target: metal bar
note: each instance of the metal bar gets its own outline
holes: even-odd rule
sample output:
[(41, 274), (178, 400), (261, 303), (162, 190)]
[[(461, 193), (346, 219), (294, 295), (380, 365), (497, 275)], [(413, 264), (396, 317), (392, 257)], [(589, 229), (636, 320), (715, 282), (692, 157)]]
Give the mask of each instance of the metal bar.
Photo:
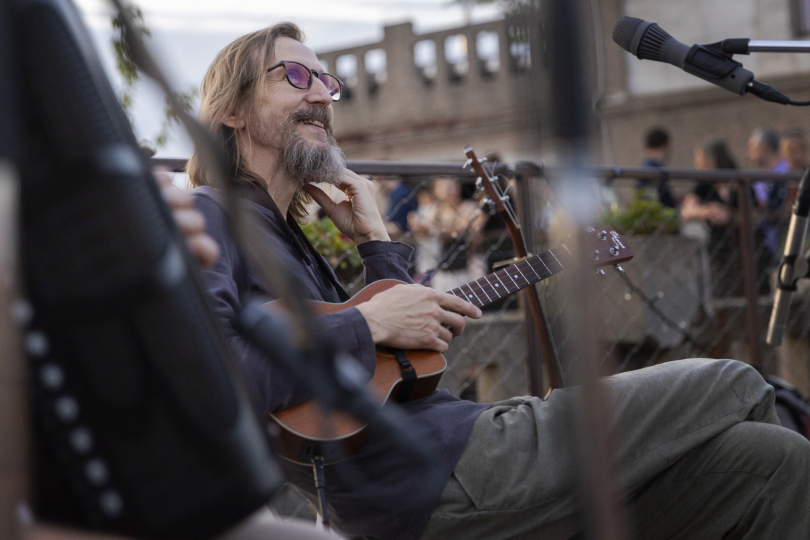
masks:
[[(586, 536), (593, 540), (622, 540), (628, 537), (623, 497), (617, 495), (619, 485), (616, 467), (618, 462), (611, 434), (611, 406), (609, 393), (598, 379), (600, 363), (598, 336), (594, 329), (599, 327), (593, 301), (597, 294), (594, 276), (585, 270), (585, 265), (575, 265), (568, 270), (573, 278), (569, 293), (573, 306), (564, 313), (565, 326), (575, 332), (574, 347), (582, 383), (578, 404), (576, 446), (582, 489), (577, 495), (584, 508), (583, 516), (586, 521)], [(545, 27), (548, 46), (548, 65), (549, 95), (546, 112), (551, 121), (551, 134), (559, 143), (559, 154), (563, 167), (556, 179), (570, 225), (569, 231), (582, 231), (588, 225), (596, 206), (595, 195), (596, 179), (585, 174), (591, 117), (591, 96), (587, 81), (583, 44), (586, 40), (580, 8), (581, 3), (568, 0), (550, 0), (544, 7), (548, 16)], [(572, 244), (575, 255), (584, 255), (584, 248), (574, 232)]]
[[(545, 367), (549, 388), (562, 388), (566, 386), (565, 380), (547, 314), (540, 300), (536, 285), (526, 289), (526, 296), (527, 302), (524, 308), (526, 318), (531, 317), (535, 326), (526, 324), (526, 332), (528, 352), (527, 363), (530, 379), (530, 390), (532, 395), (540, 397), (545, 396), (546, 388), (542, 379), (542, 367)], [(533, 196), (526, 169), (518, 169), (515, 177), (517, 184), (520, 215), (521, 222), (529, 227), (523, 227), (525, 241), (530, 250), (537, 251), (532, 226), (533, 214)]]
[(752, 204), (750, 192), (751, 183), (747, 180), (739, 180), (738, 185), (738, 204), (740, 211), (740, 230), (742, 254), (744, 286), (746, 301), (746, 319), (749, 344), (751, 365), (760, 370), (762, 369), (762, 355), (760, 339), (760, 330), (757, 292), (754, 235), (754, 226), (752, 216)]
[(0, 367), (0, 438), (0, 517), (0, 537), (7, 533), (10, 538), (21, 538), (23, 532), (17, 516), (18, 506), (26, 500), (28, 495), (27, 460), (30, 453), (28, 440), (27, 402), (25, 388), (25, 369), (21, 348), (18, 324), (13, 318), (13, 303), (17, 297), (18, 243), (18, 185), (16, 172), (10, 162), (0, 159), (0, 277)]
[[(777, 173), (760, 170), (665, 168), (635, 167), (585, 167), (583, 172), (594, 177), (606, 179), (647, 179), (655, 181), (677, 179), (713, 182), (747, 179), (751, 181), (780, 179), (797, 181), (801, 179), (802, 172)], [(407, 177), (422, 176), (450, 176), (467, 179), (475, 179), (475, 173), (461, 168), (461, 163), (380, 161), (357, 161), (349, 160), (346, 167), (358, 174), (378, 176)], [(187, 159), (152, 158), (153, 165), (165, 167), (174, 172), (184, 172)], [(539, 166), (525, 161), (517, 166), (532, 167), (537, 171), (534, 176), (553, 176), (558, 172), (557, 168)], [(496, 164), (494, 174), (512, 175), (513, 171), (507, 164)]]
[(746, 179), (751, 181), (780, 179), (785, 180), (800, 180), (803, 172), (793, 172), (780, 174), (769, 171), (758, 170), (712, 169), (664, 168), (638, 167), (591, 167), (586, 169), (586, 172), (595, 176), (607, 179), (616, 179), (620, 178), (660, 180), (683, 179), (715, 182)]
[(759, 40), (751, 40), (748, 44), (748, 49), (749, 53), (755, 52), (776, 53), (791, 53), (810, 52), (810, 41), (781, 41)]

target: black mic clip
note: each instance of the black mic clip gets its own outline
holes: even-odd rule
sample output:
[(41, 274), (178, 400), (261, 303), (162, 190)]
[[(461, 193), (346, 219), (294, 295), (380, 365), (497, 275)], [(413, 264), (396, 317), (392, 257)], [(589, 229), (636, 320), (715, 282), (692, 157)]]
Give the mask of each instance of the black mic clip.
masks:
[(688, 53), (684, 66), (684, 70), (688, 71), (698, 76), (711, 79), (722, 79), (730, 75), (737, 69), (742, 67), (743, 64), (733, 59), (733, 54), (724, 50), (721, 42), (705, 45), (694, 44)]
[[(796, 292), (798, 288), (797, 284), (800, 279), (810, 277), (810, 260), (807, 259), (810, 257), (810, 251), (803, 256), (795, 255), (785, 255), (778, 269), (776, 287), (777, 289), (788, 292)], [(784, 270), (787, 266), (792, 268), (792, 273), (791, 281), (787, 283), (783, 281)]]
[(749, 54), (749, 38), (734, 38), (706, 45), (694, 45), (690, 50), (685, 61), (684, 70), (702, 78), (709, 80), (723, 81), (722, 86), (741, 95), (750, 93), (766, 101), (786, 105), (790, 102), (789, 98), (771, 86), (754, 79), (752, 73), (744, 68), (742, 64), (732, 58), (734, 54)]
[(722, 42), (705, 45), (693, 45), (686, 56), (683, 67), (685, 71), (702, 78), (712, 81), (729, 90), (740, 95), (745, 95), (749, 90), (748, 86), (753, 79), (753, 74), (744, 68), (741, 63), (733, 59), (733, 54), (725, 51)]

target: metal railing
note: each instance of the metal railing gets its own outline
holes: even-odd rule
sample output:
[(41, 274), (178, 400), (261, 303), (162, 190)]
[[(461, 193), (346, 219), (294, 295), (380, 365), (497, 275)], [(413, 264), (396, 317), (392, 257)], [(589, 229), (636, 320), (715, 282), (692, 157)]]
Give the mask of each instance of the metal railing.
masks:
[[(649, 209), (633, 218), (621, 233), (626, 234), (637, 258), (625, 265), (628, 275), (610, 274), (602, 284), (600, 299), (607, 315), (600, 332), (606, 358), (611, 354), (618, 356), (620, 369), (631, 369), (667, 360), (696, 356), (734, 357), (779, 375), (808, 392), (810, 372), (802, 343), (810, 332), (806, 296), (797, 294), (789, 325), (793, 339), (778, 350), (765, 346), (762, 338), (772, 299), (768, 282), (780, 252), (763, 243), (763, 225), (778, 236), (789, 219), (787, 204), (765, 211), (751, 202), (751, 186), (790, 185), (800, 179), (800, 172), (781, 175), (760, 171), (728, 170), (659, 169), (636, 167), (591, 167), (587, 173), (603, 180), (602, 201), (606, 214), (594, 216), (594, 224), (634, 205)], [(412, 244), (416, 251), (412, 272), (417, 282), (448, 290), (491, 271), (493, 263), (513, 257), (508, 235), (474, 187), (474, 174), (453, 163), (421, 163), (350, 161), (347, 165), (352, 171), (372, 177), (378, 186), (378, 201), (395, 239)], [(453, 392), (485, 402), (528, 392), (526, 362), (542, 362), (540, 348), (521, 301), (511, 296), (490, 307), (481, 321), (470, 321), (464, 334), (454, 342), (446, 355), (449, 367), (442, 384)], [(513, 167), (496, 163), (493, 170), (509, 178), (509, 192), (518, 211), (530, 250), (537, 254), (561, 239), (553, 224), (560, 210), (551, 181), (555, 170), (525, 162)], [(663, 227), (643, 235), (635, 234), (653, 213), (663, 211), (652, 202), (637, 203), (636, 181), (642, 179), (653, 185), (664, 180), (681, 197), (693, 192), (697, 184), (737, 193), (725, 202), (730, 221), (722, 225), (705, 222), (682, 222), (674, 230)], [(363, 287), (359, 261), (353, 246), (323, 219), (305, 228), (314, 244), (333, 265), (350, 293)], [(538, 285), (564, 365), (573, 363), (566, 346), (570, 339), (559, 322), (567, 301), (560, 293), (567, 278), (564, 272)], [(176, 171), (182, 170), (183, 160), (154, 160)]]

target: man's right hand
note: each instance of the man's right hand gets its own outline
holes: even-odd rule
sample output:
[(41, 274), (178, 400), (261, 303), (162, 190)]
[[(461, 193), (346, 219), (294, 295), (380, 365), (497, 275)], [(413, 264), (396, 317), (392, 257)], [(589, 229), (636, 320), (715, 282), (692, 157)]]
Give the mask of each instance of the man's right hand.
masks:
[(401, 284), (376, 295), (370, 300), (357, 306), (367, 321), (375, 344), (401, 349), (426, 349), (444, 352), (449, 348), (450, 341), (462, 333), (465, 324), (464, 315), (476, 319), (481, 316), (481, 310), (467, 301), (453, 295), (415, 284)]

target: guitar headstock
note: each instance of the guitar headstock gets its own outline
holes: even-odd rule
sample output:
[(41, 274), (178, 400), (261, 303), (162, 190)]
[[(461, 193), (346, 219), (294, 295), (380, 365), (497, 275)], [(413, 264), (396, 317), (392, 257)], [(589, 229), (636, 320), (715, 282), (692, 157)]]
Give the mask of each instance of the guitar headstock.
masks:
[(465, 168), (468, 164), (478, 176), (478, 181), (486, 193), (488, 198), (494, 204), (495, 209), (509, 231), (511, 237), (516, 250), (516, 254), (520, 257), (525, 257), (528, 253), (526, 249), (522, 231), (517, 216), (509, 202), (509, 198), (502, 190), (498, 183), (497, 178), (493, 178), (485, 168), (482, 162), (487, 160), (479, 160), (471, 146), (465, 146), (465, 154), (468, 158)]
[(617, 232), (612, 227), (606, 226), (586, 233), (582, 240), (584, 249), (588, 256), (587, 262), (593, 267), (597, 268), (614, 264), (619, 264), (631, 260), (634, 256), (625, 238)]
[(500, 189), (495, 183), (495, 181), (484, 167), (482, 161), (478, 159), (472, 147), (468, 145), (464, 150), (468, 160), (466, 165), (469, 165), (478, 176), (478, 180), (489, 198), (495, 205), (495, 207), (499, 214), (506, 218), (507, 222), (513, 222), (517, 225), (516, 221), (509, 216), (502, 215), (507, 212), (507, 208), (504, 204), (506, 199)]

